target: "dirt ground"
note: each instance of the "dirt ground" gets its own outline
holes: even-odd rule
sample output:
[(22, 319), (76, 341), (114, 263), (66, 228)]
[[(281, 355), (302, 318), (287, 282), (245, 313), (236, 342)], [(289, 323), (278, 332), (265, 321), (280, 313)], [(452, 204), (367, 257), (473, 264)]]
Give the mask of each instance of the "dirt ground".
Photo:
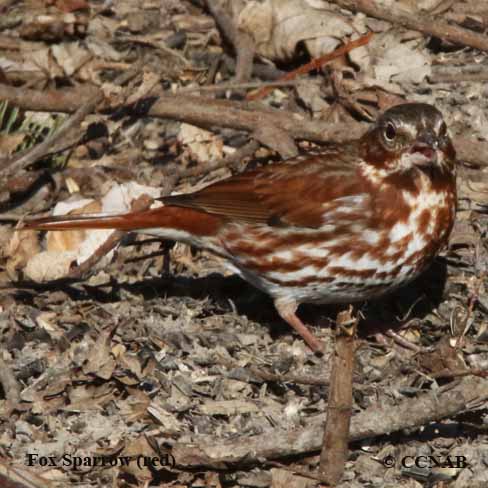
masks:
[[(362, 2), (278, 1), (122, 0), (118, 2), (79, 0), (0, 1), (0, 204), (0, 487), (212, 487), (301, 488), (322, 486), (317, 474), (329, 388), (330, 363), (337, 307), (301, 306), (298, 314), (328, 346), (323, 358), (312, 354), (302, 340), (276, 314), (271, 299), (225, 269), (220, 259), (180, 243), (162, 242), (149, 236), (117, 235), (101, 250), (106, 235), (87, 248), (88, 264), (80, 264), (80, 247), (88, 235), (67, 234), (55, 243), (40, 232), (14, 233), (17, 220), (29, 214), (48, 213), (58, 202), (81, 200), (99, 210), (154, 190), (151, 196), (191, 191), (250, 167), (276, 161), (328, 141), (338, 143), (361, 134), (383, 109), (405, 100), (430, 103), (442, 110), (459, 155), (457, 221), (448, 246), (419, 280), (385, 299), (357, 306), (361, 316), (354, 382), (350, 452), (341, 487), (464, 488), (488, 487), (488, 347), (487, 236), (488, 172), (488, 6), (476, 1), (397, 1), (388, 7), (389, 15), (360, 10)], [(322, 60), (311, 72), (283, 80), (283, 75), (370, 32), (363, 45), (326, 63)], [(409, 348), (375, 335), (391, 328), (411, 343)], [(445, 23), (454, 31), (428, 31)], [(111, 200), (105, 195), (115, 189), (123, 191)], [(357, 11), (340, 9), (357, 3)], [(256, 94), (264, 85), (270, 93)]]

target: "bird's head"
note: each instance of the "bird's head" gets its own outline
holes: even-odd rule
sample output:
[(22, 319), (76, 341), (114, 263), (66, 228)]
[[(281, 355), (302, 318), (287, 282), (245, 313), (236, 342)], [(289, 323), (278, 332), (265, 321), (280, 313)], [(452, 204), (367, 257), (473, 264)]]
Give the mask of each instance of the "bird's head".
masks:
[(454, 171), (455, 151), (448, 133), (446, 124), (441, 113), (433, 106), (422, 103), (409, 103), (395, 106), (386, 111), (378, 118), (374, 127), (361, 138), (362, 154), (366, 162), (374, 166), (377, 170), (385, 172), (389, 175), (408, 172), (415, 168), (425, 171), (445, 173)]

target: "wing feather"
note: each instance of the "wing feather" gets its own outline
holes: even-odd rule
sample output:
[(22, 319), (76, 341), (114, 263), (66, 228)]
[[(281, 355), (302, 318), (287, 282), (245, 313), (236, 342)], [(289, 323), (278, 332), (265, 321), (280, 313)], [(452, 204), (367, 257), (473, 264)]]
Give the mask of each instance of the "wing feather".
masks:
[(356, 202), (364, 203), (364, 198), (355, 199), (355, 195), (364, 195), (364, 190), (358, 177), (357, 164), (351, 164), (351, 158), (347, 158), (347, 164), (339, 151), (330, 151), (315, 155), (303, 156), (250, 171), (213, 184), (195, 193), (165, 197), (161, 200), (166, 204), (197, 209), (224, 217), (232, 221), (240, 221), (252, 223), (274, 225), (286, 225), (316, 228), (325, 223), (327, 210), (335, 211), (340, 203), (333, 200), (347, 198), (342, 202), (346, 206), (357, 207)]

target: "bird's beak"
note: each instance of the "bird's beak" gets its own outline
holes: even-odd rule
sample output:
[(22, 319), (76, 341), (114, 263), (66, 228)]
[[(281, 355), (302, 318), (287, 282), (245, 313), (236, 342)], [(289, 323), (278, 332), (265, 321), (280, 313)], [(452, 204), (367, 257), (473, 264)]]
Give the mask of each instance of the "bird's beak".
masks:
[(437, 150), (439, 146), (438, 139), (435, 134), (431, 132), (427, 132), (419, 137), (412, 146), (411, 153), (421, 156), (418, 159), (416, 164), (419, 166), (428, 166), (433, 164), (437, 164), (438, 157)]

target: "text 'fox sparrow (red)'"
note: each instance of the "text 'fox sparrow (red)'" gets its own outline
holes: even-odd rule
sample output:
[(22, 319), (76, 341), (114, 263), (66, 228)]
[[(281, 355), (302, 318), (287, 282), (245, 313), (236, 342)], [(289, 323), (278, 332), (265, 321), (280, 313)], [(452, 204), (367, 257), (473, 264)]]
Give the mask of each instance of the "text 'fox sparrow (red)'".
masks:
[(441, 114), (435, 107), (426, 104), (412, 103), (393, 107), (380, 116), (373, 128), (358, 140), (308, 153), (279, 163), (258, 168), (213, 184), (195, 193), (162, 198), (164, 207), (112, 216), (69, 216), (36, 219), (26, 222), (25, 227), (49, 230), (62, 230), (78, 228), (110, 228), (142, 232), (189, 243), (226, 258), (231, 268), (256, 287), (270, 294), (281, 317), (296, 330), (313, 350), (320, 349), (320, 343), (294, 313), (300, 303), (349, 303), (378, 297), (411, 281), (423, 271), (447, 242), (455, 219), (456, 196), (455, 152)]

